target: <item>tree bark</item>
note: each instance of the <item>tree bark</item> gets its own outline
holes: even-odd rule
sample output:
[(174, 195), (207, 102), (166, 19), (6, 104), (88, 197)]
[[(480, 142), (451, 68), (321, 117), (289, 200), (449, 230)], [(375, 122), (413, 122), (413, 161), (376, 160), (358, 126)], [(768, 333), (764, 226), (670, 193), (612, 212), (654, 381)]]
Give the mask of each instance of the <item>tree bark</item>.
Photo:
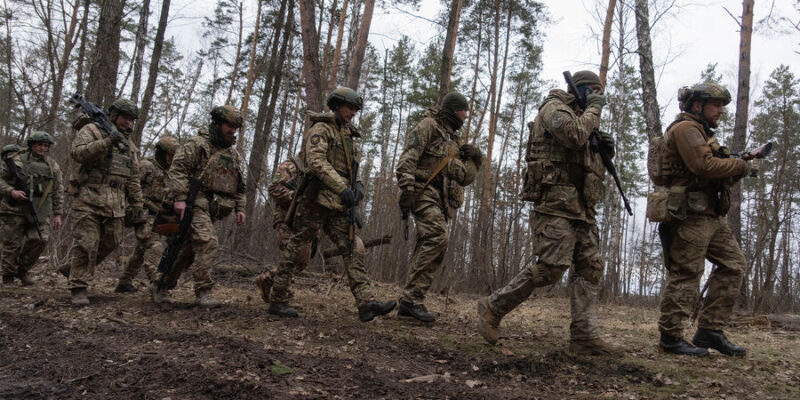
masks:
[(642, 85), (642, 97), (647, 135), (650, 139), (662, 135), (662, 130), (654, 74), (651, 39), (650, 35), (649, 12), (647, 0), (636, 0), (635, 5), (636, 27), (639, 50), (640, 69)]
[[(248, 68), (247, 78), (244, 95), (241, 108), (241, 112), (243, 123), (240, 132), (242, 132), (242, 137), (246, 127), (249, 104), (249, 101), (255, 79), (255, 61), (257, 49), (259, 29), (262, 10), (262, 0), (257, 0), (257, 7), (256, 20), (253, 33), (253, 36)], [(244, 154), (244, 140), (237, 140), (237, 150), (240, 154)]]
[(140, 89), (141, 89), (141, 79), (144, 54), (147, 42), (147, 37), (150, 9), (150, 0), (143, 0), (140, 13), (139, 24), (137, 28), (135, 39), (135, 50), (133, 70), (133, 76), (131, 94), (131, 98), (134, 102), (138, 102)]
[(307, 110), (311, 111), (320, 112), (323, 110), (321, 83), (320, 74), (321, 69), (319, 55), (319, 43), (315, 25), (314, 10), (315, 4), (314, 0), (300, 0), (301, 31), (303, 46), (303, 73), (305, 77), (306, 101)]
[(606, 85), (610, 52), (610, 36), (616, 4), (616, 0), (609, 0), (609, 3), (603, 29), (602, 46), (602, 51), (599, 76), (603, 87), (607, 86)]
[(350, 63), (348, 71), (347, 87), (357, 91), (360, 79), (361, 71), (366, 49), (368, 44), (368, 37), (375, 4), (375, 0), (365, 0), (364, 9), (358, 33), (358, 37)]
[(331, 60), (331, 69), (327, 86), (328, 92), (335, 90), (338, 72), (340, 63), (342, 42), (344, 31), (344, 26), (347, 14), (348, 0), (343, 0), (342, 6), (342, 10), (339, 17), (336, 46), (335, 47), (333, 56)]
[(447, 31), (443, 51), (442, 61), (440, 71), (440, 76), (439, 99), (436, 103), (440, 103), (442, 98), (449, 92), (450, 84), (450, 78), (452, 70), (454, 52), (456, 45), (458, 28), (463, 0), (451, 0)]
[(166, 27), (168, 22), (169, 9), (171, 0), (163, 0), (162, 4), (161, 13), (154, 41), (153, 50), (150, 63), (147, 83), (140, 107), (138, 120), (131, 138), (137, 147), (141, 145), (142, 134), (144, 127), (148, 121), (150, 108), (151, 106), (157, 80)]
[(83, 91), (84, 72), (84, 63), (86, 51), (86, 44), (88, 33), (88, 19), (90, 4), (90, 0), (83, 0), (84, 10), (81, 21), (80, 34), (81, 38), (80, 41), (76, 71), (76, 91), (80, 93)]
[(117, 73), (119, 65), (121, 31), (125, 0), (103, 0), (99, 1), (100, 13), (97, 31), (96, 43), (94, 47), (93, 54), (86, 91), (86, 99), (102, 106), (110, 105), (114, 100), (116, 93)]
[(229, 88), (225, 102), (225, 104), (230, 104), (231, 99), (233, 91), (237, 78), (240, 60), (243, 36), (243, 4), (241, 1), (238, 5), (239, 23), (237, 44), (236, 51), (234, 59), (233, 68), (231, 75), (231, 80)]
[[(80, 7), (79, 3), (75, 1), (69, 23), (69, 27), (64, 34), (64, 46), (63, 51), (57, 61), (55, 74), (53, 77), (53, 93), (50, 106), (45, 130), (52, 135), (55, 133), (57, 123), (59, 119), (57, 117), (59, 107), (62, 103), (62, 96), (65, 76), (69, 65), (70, 56), (74, 47), (77, 43), (79, 32), (75, 32), (78, 27), (78, 11)], [(54, 49), (53, 57), (57, 54), (57, 48)]]

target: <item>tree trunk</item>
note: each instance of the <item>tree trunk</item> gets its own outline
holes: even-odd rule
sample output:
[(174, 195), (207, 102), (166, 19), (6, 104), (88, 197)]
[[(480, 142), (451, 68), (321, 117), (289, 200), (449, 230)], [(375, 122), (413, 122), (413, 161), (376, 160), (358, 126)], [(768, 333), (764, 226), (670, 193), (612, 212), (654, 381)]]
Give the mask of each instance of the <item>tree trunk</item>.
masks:
[(80, 34), (80, 44), (77, 58), (78, 56), (76, 71), (76, 91), (80, 93), (83, 91), (84, 65), (86, 50), (86, 41), (88, 34), (88, 19), (90, 4), (90, 0), (83, 0), (84, 9), (81, 21)]
[(100, 0), (100, 13), (97, 31), (96, 43), (93, 50), (93, 54), (86, 91), (86, 99), (102, 106), (110, 105), (115, 99), (120, 52), (120, 40), (125, 0)]
[(458, 28), (463, 0), (451, 0), (450, 12), (449, 13), (447, 31), (443, 51), (440, 73), (439, 99), (438, 104), (441, 100), (449, 91), (450, 83), (450, 78), (452, 70), (454, 52), (456, 45)]
[(642, 85), (642, 97), (647, 135), (650, 139), (662, 135), (662, 130), (655, 83), (649, 20), (649, 12), (647, 0), (636, 0), (635, 4), (636, 24), (637, 37), (639, 46), (639, 51), (640, 69)]
[[(740, 153), (744, 151), (747, 130), (750, 86), (750, 65), (751, 39), (753, 27), (753, 14), (754, 0), (744, 0), (740, 28), (739, 65), (735, 121), (730, 148), (732, 152)], [(742, 189), (741, 182), (731, 188), (730, 201), (730, 209), (728, 215), (728, 221), (731, 229), (737, 241), (741, 244), (741, 211)]]
[[(77, 43), (79, 32), (75, 32), (78, 27), (78, 11), (80, 7), (79, 3), (75, 1), (70, 19), (69, 27), (64, 34), (64, 46), (63, 51), (57, 62), (56, 69), (56, 74), (53, 78), (53, 93), (50, 106), (45, 130), (52, 135), (55, 133), (57, 123), (59, 119), (57, 116), (59, 107), (62, 103), (62, 97), (65, 75), (69, 66), (69, 62), (70, 56), (74, 47)], [(58, 53), (56, 48), (53, 55)]]
[(329, 51), (332, 38), (333, 29), (335, 20), (335, 14), (337, 10), (337, 0), (333, 0), (330, 10), (330, 18), (327, 31), (326, 38), (326, 43), (323, 49), (323, 61), (321, 69), (321, 78), (322, 82), (328, 82), (328, 73), (330, 66), (330, 62)]
[(323, 108), (320, 73), (319, 43), (315, 25), (314, 12), (315, 3), (314, 0), (300, 0), (301, 31), (303, 46), (303, 73), (305, 77), (306, 101), (307, 110), (317, 112), (321, 112)]
[(243, 3), (240, 2), (238, 5), (239, 23), (237, 44), (236, 51), (233, 63), (233, 69), (231, 75), (231, 80), (229, 88), (225, 102), (225, 104), (230, 104), (233, 91), (237, 78), (240, 60), (243, 36)]
[(344, 24), (346, 19), (348, 3), (348, 0), (343, 0), (342, 6), (342, 10), (339, 17), (336, 46), (334, 52), (331, 63), (331, 69), (329, 79), (327, 84), (328, 92), (335, 90), (338, 72), (340, 63), (342, 42), (344, 31)]
[(135, 126), (134, 132), (131, 138), (137, 147), (141, 145), (142, 134), (144, 127), (148, 121), (150, 108), (151, 106), (159, 70), (159, 66), (166, 28), (168, 21), (169, 9), (171, 0), (163, 0), (160, 17), (154, 41), (153, 50), (150, 63), (147, 83), (140, 107), (138, 120)]
[(350, 63), (348, 71), (347, 87), (357, 91), (360, 79), (361, 71), (366, 49), (368, 44), (368, 37), (375, 4), (375, 0), (365, 0), (364, 9), (358, 33), (358, 37)]
[(131, 98), (134, 102), (138, 102), (140, 89), (141, 89), (141, 79), (144, 54), (147, 42), (147, 37), (150, 9), (150, 0), (143, 0), (141, 8), (140, 15), (135, 38), (135, 52), (133, 66), (133, 77), (131, 93)]
[(616, 0), (609, 0), (609, 3), (603, 29), (602, 46), (602, 51), (599, 76), (603, 87), (607, 86), (606, 85), (610, 52), (610, 37), (616, 3)]
[[(243, 123), (241, 129), (240, 127), (241, 136), (244, 136), (245, 127), (247, 123), (247, 117), (249, 105), (249, 101), (255, 79), (255, 62), (257, 49), (259, 29), (262, 9), (263, 0), (257, 0), (257, 11), (254, 29), (247, 76), (243, 101), (242, 100), (241, 112)], [(243, 138), (237, 141), (237, 150), (240, 154), (244, 154), (244, 142)]]

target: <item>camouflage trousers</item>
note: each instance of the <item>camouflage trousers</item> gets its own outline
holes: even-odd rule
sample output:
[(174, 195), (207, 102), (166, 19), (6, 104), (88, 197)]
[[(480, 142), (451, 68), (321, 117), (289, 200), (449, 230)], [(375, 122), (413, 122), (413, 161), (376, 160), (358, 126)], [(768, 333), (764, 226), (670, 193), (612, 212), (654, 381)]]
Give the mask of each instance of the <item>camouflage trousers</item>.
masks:
[(0, 217), (2, 224), (0, 231), (2, 235), (2, 276), (23, 276), (33, 267), (46, 246), (50, 233), (50, 226), (46, 223), (39, 224), (43, 239), (39, 238), (35, 225), (27, 220), (24, 216), (5, 214)]
[(432, 284), (435, 274), (439, 269), (445, 256), (449, 239), (449, 233), (445, 217), (438, 203), (425, 201), (418, 202), (413, 212), (416, 229), (416, 242), (406, 283), (400, 300), (412, 303), (423, 303), (427, 292)]
[(699, 314), (698, 327), (706, 329), (721, 330), (730, 318), (735, 301), (739, 294), (745, 267), (745, 258), (724, 217), (698, 216), (691, 216), (683, 221), (670, 223), (669, 229), (673, 233), (671, 245), (668, 252), (669, 265), (667, 279), (660, 307), (659, 330), (674, 337), (682, 337), (682, 332), (698, 299), (700, 280), (704, 272), (706, 258), (717, 266), (709, 277), (708, 293)]
[(534, 250), (538, 261), (532, 266), (524, 269), (504, 287), (494, 292), (489, 298), (489, 307), (498, 317), (507, 314), (528, 298), (535, 288), (554, 284), (561, 279), (565, 271), (574, 265), (574, 270), (568, 283), (572, 319), (570, 330), (571, 340), (590, 340), (598, 338), (596, 315), (596, 306), (599, 283), (603, 273), (603, 261), (599, 252), (599, 239), (597, 226), (586, 222), (538, 213), (533, 213), (531, 217), (534, 236)]
[(290, 287), (294, 275), (308, 258), (308, 245), (318, 236), (318, 232), (321, 228), (337, 248), (344, 250), (343, 263), (347, 271), (348, 283), (357, 305), (364, 304), (372, 298), (369, 281), (364, 267), (365, 253), (360, 251), (350, 252), (349, 224), (345, 211), (336, 211), (328, 209), (316, 203), (308, 201), (301, 201), (298, 205), (292, 228), (291, 235), (285, 248), (281, 252), (281, 259), (277, 271), (273, 277), (274, 281), (270, 298), (270, 302), (287, 302), (290, 298)]
[[(149, 282), (153, 282), (158, 278), (156, 269), (164, 248), (163, 243), (157, 233), (152, 232), (154, 216), (148, 214), (146, 223), (135, 226), (134, 228), (137, 244), (123, 271), (119, 279), (119, 284), (130, 284), (143, 266)], [(145, 257), (149, 254), (149, 259), (145, 260)], [(151, 251), (151, 247), (156, 249)], [(154, 259), (153, 256), (159, 257)]]
[(123, 230), (123, 218), (114, 218), (101, 216), (84, 209), (73, 208), (71, 216), (73, 223), (73, 228), (72, 232), (75, 245), (72, 250), (69, 283), (69, 289), (86, 288), (93, 279), (95, 268), (99, 264), (118, 247), (121, 241)]
[[(191, 266), (195, 292), (213, 289), (214, 283), (211, 277), (211, 272), (218, 248), (218, 241), (210, 215), (206, 210), (195, 207), (190, 232), (177, 257), (171, 273), (166, 278), (167, 284), (175, 284), (183, 272)], [(147, 253), (145, 264), (152, 262), (157, 268), (164, 247), (153, 246)]]
[[(291, 236), (291, 232), (284, 222), (275, 227), (275, 237), (279, 251), (283, 252), (286, 248), (289, 242)], [(311, 242), (304, 244), (300, 250), (301, 254), (306, 254), (306, 257), (300, 259), (296, 266), (297, 270), (294, 272), (297, 273), (302, 272), (307, 266), (311, 257), (312, 245)], [(268, 281), (272, 281), (274, 275), (277, 274), (277, 269), (267, 270), (260, 275), (260, 278)], [(262, 293), (262, 297), (269, 298), (270, 293)], [(289, 298), (293, 297), (293, 292), (289, 288)]]

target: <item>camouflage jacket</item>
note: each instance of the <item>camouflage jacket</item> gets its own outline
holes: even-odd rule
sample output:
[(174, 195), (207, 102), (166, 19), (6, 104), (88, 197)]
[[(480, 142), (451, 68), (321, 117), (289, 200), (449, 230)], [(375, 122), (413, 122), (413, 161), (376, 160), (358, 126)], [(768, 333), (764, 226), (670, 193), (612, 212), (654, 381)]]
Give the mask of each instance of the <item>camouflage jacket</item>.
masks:
[[(221, 206), (232, 209), (238, 212), (244, 212), (245, 206), (245, 187), (241, 164), (241, 158), (234, 146), (223, 148), (218, 147), (211, 143), (208, 132), (204, 129), (200, 129), (197, 135), (178, 148), (167, 173), (165, 198), (168, 202), (185, 201), (188, 191), (190, 177), (194, 177), (203, 181), (203, 186), (198, 194), (196, 204), (199, 208), (208, 210), (210, 199), (215, 199)], [(233, 180), (231, 188), (225, 192), (213, 189), (209, 183), (223, 174)], [(218, 159), (224, 168), (218, 168), (218, 165), (211, 165), (212, 159)]]
[(318, 179), (304, 193), (304, 198), (315, 202), (328, 209), (344, 211), (344, 207), (339, 199), (338, 194), (349, 187), (351, 170), (348, 159), (360, 162), (360, 153), (353, 139), (361, 137), (358, 131), (351, 123), (339, 127), (332, 112), (323, 114), (308, 112), (312, 125), (304, 136), (304, 150), (306, 171)]
[(665, 134), (665, 145), (662, 162), (664, 170), (668, 176), (667, 187), (683, 186), (690, 192), (698, 191), (704, 194), (705, 199), (701, 200), (707, 202), (705, 213), (710, 215), (725, 214), (730, 205), (717, 208), (717, 201), (729, 201), (727, 197), (729, 188), (733, 183), (747, 174), (749, 169), (747, 162), (741, 159), (731, 158), (721, 158), (712, 149), (712, 145), (716, 143), (716, 139), (712, 137), (714, 131), (706, 130), (696, 115), (688, 113), (680, 113), (677, 118), (668, 128)]
[(292, 157), (279, 164), (272, 177), (268, 190), (273, 209), (273, 227), (276, 228), (284, 224), (288, 210), (297, 187), (298, 173), (297, 160)]
[[(448, 206), (458, 208), (463, 200), (463, 187), (473, 183), (477, 173), (477, 167), (471, 159), (463, 159), (459, 157), (460, 141), (455, 132), (439, 115), (440, 109), (435, 107), (427, 110), (423, 119), (411, 130), (406, 135), (404, 147), (397, 166), (396, 175), (399, 187), (403, 190), (421, 191), (418, 196), (418, 201), (423, 201), (433, 202), (441, 206), (444, 194), (442, 190), (446, 184), (448, 192)], [(428, 181), (439, 166), (443, 166), (439, 173), (431, 180), (430, 184), (423, 188), (424, 184)]]
[[(28, 150), (24, 150), (12, 156), (18, 172), (26, 179), (31, 192), (30, 198), (35, 206), (40, 223), (44, 223), (50, 215), (58, 216), (63, 214), (64, 187), (63, 183), (62, 172), (57, 162), (51, 158), (46, 156), (43, 158)], [(14, 178), (3, 160), (0, 167), (0, 214), (25, 215), (23, 207), (20, 203), (13, 206), (9, 203), (11, 191), (14, 190)], [(43, 197), (47, 191), (47, 197)]]
[(532, 126), (526, 152), (529, 174), (527, 179), (533, 181), (534, 202), (535, 212), (588, 222), (594, 222), (595, 216), (594, 206), (601, 197), (605, 172), (600, 155), (591, 151), (589, 147), (589, 138), (594, 128), (598, 128), (600, 123), (600, 109), (592, 106), (582, 113), (578, 108), (574, 96), (562, 90), (557, 89), (551, 91), (541, 106)]
[(73, 209), (79, 209), (106, 217), (121, 218), (125, 217), (125, 210), (128, 205), (135, 207), (143, 207), (143, 200), (139, 177), (139, 164), (137, 150), (133, 143), (127, 137), (124, 149), (112, 144), (111, 138), (106, 136), (95, 123), (90, 123), (81, 127), (72, 143), (71, 152), (71, 157), (80, 164), (78, 179), (79, 189), (76, 197), (72, 205)]
[(164, 167), (154, 159), (150, 158), (141, 160), (140, 165), (141, 185), (145, 207), (151, 214), (155, 214), (159, 212), (164, 197), (166, 176), (167, 168)]

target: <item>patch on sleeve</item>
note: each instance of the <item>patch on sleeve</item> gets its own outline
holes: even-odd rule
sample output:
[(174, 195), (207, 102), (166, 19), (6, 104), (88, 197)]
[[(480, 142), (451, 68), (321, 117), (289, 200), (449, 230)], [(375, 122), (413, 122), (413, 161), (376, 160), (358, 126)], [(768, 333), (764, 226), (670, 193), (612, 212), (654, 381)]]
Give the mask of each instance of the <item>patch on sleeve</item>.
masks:
[(281, 176), (281, 172), (279, 171), (275, 171), (273, 175), (273, 180), (279, 180)]
[(685, 138), (688, 144), (693, 147), (706, 145), (706, 142), (699, 130), (693, 128), (686, 131)]
[(552, 117), (550, 123), (552, 129), (555, 130), (559, 130), (567, 121), (566, 117), (560, 112), (555, 112)]
[(321, 140), (321, 138), (319, 134), (314, 134), (310, 139), (310, 143), (313, 145), (317, 145)]

